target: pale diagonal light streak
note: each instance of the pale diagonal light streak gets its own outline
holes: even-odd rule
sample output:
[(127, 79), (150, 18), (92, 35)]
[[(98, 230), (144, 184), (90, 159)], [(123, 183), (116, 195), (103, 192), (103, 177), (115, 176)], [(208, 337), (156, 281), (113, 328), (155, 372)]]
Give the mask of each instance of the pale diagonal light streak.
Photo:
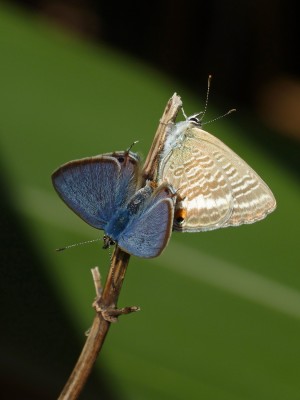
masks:
[[(189, 277), (234, 294), (238, 296), (295, 318), (300, 318), (300, 292), (288, 286), (248, 270), (221, 259), (204, 253), (191, 247), (176, 242), (166, 251), (156, 260), (163, 266), (182, 275)], [(55, 225), (60, 229), (78, 233), (83, 236), (87, 236), (91, 230), (86, 224), (77, 222), (75, 217), (72, 213), (65, 210), (65, 206), (60, 209), (59, 204), (60, 200), (55, 195), (36, 188), (24, 187), (19, 195), (14, 197), (20, 200), (15, 205), (22, 213)]]

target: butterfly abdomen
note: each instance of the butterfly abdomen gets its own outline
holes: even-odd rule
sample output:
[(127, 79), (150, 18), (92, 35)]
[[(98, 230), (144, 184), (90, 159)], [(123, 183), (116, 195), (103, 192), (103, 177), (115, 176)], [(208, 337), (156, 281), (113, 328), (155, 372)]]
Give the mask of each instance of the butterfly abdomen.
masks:
[(119, 236), (124, 230), (130, 221), (134, 216), (139, 214), (144, 206), (147, 199), (152, 195), (153, 189), (150, 185), (146, 185), (145, 187), (139, 190), (132, 196), (127, 205), (126, 208), (120, 208), (115, 214), (105, 229), (106, 234), (115, 241), (118, 241)]
[(118, 241), (119, 236), (123, 231), (127, 225), (130, 219), (130, 214), (127, 209), (119, 209), (112, 218), (107, 225), (104, 230), (107, 236), (113, 240), (114, 241)]

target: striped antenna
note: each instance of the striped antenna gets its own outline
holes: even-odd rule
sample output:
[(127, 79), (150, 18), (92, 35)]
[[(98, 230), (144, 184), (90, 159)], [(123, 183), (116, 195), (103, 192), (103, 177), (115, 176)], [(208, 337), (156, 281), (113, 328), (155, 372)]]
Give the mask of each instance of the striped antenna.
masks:
[(77, 243), (73, 244), (63, 247), (55, 249), (55, 251), (59, 252), (74, 247), (86, 244), (89, 244), (94, 242), (99, 241), (102, 239), (100, 238), (96, 239), (95, 239), (87, 241)]

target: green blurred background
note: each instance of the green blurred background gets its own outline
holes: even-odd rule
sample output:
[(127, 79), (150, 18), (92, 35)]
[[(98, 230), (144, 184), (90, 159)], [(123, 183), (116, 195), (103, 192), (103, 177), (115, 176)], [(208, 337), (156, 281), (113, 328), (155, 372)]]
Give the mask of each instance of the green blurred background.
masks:
[[(174, 234), (168, 247), (160, 258), (147, 260), (132, 257), (119, 302), (119, 306), (138, 305), (143, 309), (140, 313), (121, 318), (118, 324), (112, 326), (94, 372), (81, 399), (174, 399), (237, 400), (300, 399), (300, 332), (299, 181), (296, 173), (299, 147), (297, 117), (289, 113), (293, 108), (280, 107), (282, 114), (274, 112), (279, 106), (267, 100), (276, 99), (276, 82), (288, 82), (280, 93), (287, 99), (296, 99), (298, 80), (284, 68), (276, 75), (272, 68), (274, 81), (253, 91), (254, 73), (249, 78), (252, 92), (243, 96), (243, 80), (225, 76), (229, 62), (225, 56), (210, 71), (208, 58), (212, 50), (200, 53), (210, 31), (199, 35), (199, 48), (194, 51), (178, 40), (180, 26), (174, 22), (174, 41), (171, 34), (161, 42), (154, 23), (148, 27), (162, 55), (164, 44), (170, 53), (168, 68), (165, 58), (150, 62), (119, 43), (112, 46), (109, 40), (100, 41), (92, 6), (87, 14), (82, 2), (76, 1), (76, 8), (81, 5), (88, 30), (75, 28), (54, 17), (48, 2), (40, 2), (43, 7), (35, 7), (39, 2), (27, 2), (27, 9), (15, 8), (15, 2), (1, 2), (0, 7), (0, 45), (1, 225), (1, 328), (1, 385), (4, 399), (52, 399), (57, 397), (74, 365), (85, 340), (84, 333), (92, 323), (94, 290), (90, 269), (98, 264), (104, 278), (109, 266), (109, 254), (97, 243), (58, 253), (52, 251), (57, 247), (99, 237), (101, 233), (86, 225), (62, 203), (51, 186), (50, 175), (55, 168), (70, 160), (126, 148), (135, 140), (140, 140), (135, 149), (145, 158), (160, 117), (167, 101), (175, 91), (181, 95), (188, 115), (203, 108), (208, 72), (215, 75), (207, 120), (235, 106), (240, 111), (205, 128), (223, 140), (239, 154), (259, 173), (272, 189), (278, 202), (278, 209), (264, 221), (251, 225), (198, 234)], [(110, 25), (115, 36), (124, 34), (115, 19), (106, 12), (101, 19), (103, 31)], [(235, 55), (242, 75), (247, 71), (248, 60)], [(186, 79), (180, 73), (185, 60), (194, 72)], [(193, 65), (204, 57), (205, 69), (195, 72)], [(163, 11), (167, 12), (171, 2), (164, 2)], [(72, 2), (53, 2), (69, 6)]]

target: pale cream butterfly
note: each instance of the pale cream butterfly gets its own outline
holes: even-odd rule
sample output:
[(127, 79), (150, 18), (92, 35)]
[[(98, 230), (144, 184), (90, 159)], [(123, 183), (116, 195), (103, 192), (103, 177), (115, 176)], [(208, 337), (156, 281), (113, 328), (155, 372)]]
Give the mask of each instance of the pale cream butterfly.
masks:
[(206, 231), (231, 226), (236, 226), (253, 223), (264, 218), (276, 208), (276, 201), (271, 191), (267, 185), (250, 166), (220, 140), (209, 133), (201, 129), (202, 118), (198, 118), (201, 113), (187, 117), (185, 121), (176, 123), (168, 132), (159, 160), (158, 183), (167, 182), (177, 191), (177, 200), (174, 217), (173, 230), (185, 232), (195, 232)]

